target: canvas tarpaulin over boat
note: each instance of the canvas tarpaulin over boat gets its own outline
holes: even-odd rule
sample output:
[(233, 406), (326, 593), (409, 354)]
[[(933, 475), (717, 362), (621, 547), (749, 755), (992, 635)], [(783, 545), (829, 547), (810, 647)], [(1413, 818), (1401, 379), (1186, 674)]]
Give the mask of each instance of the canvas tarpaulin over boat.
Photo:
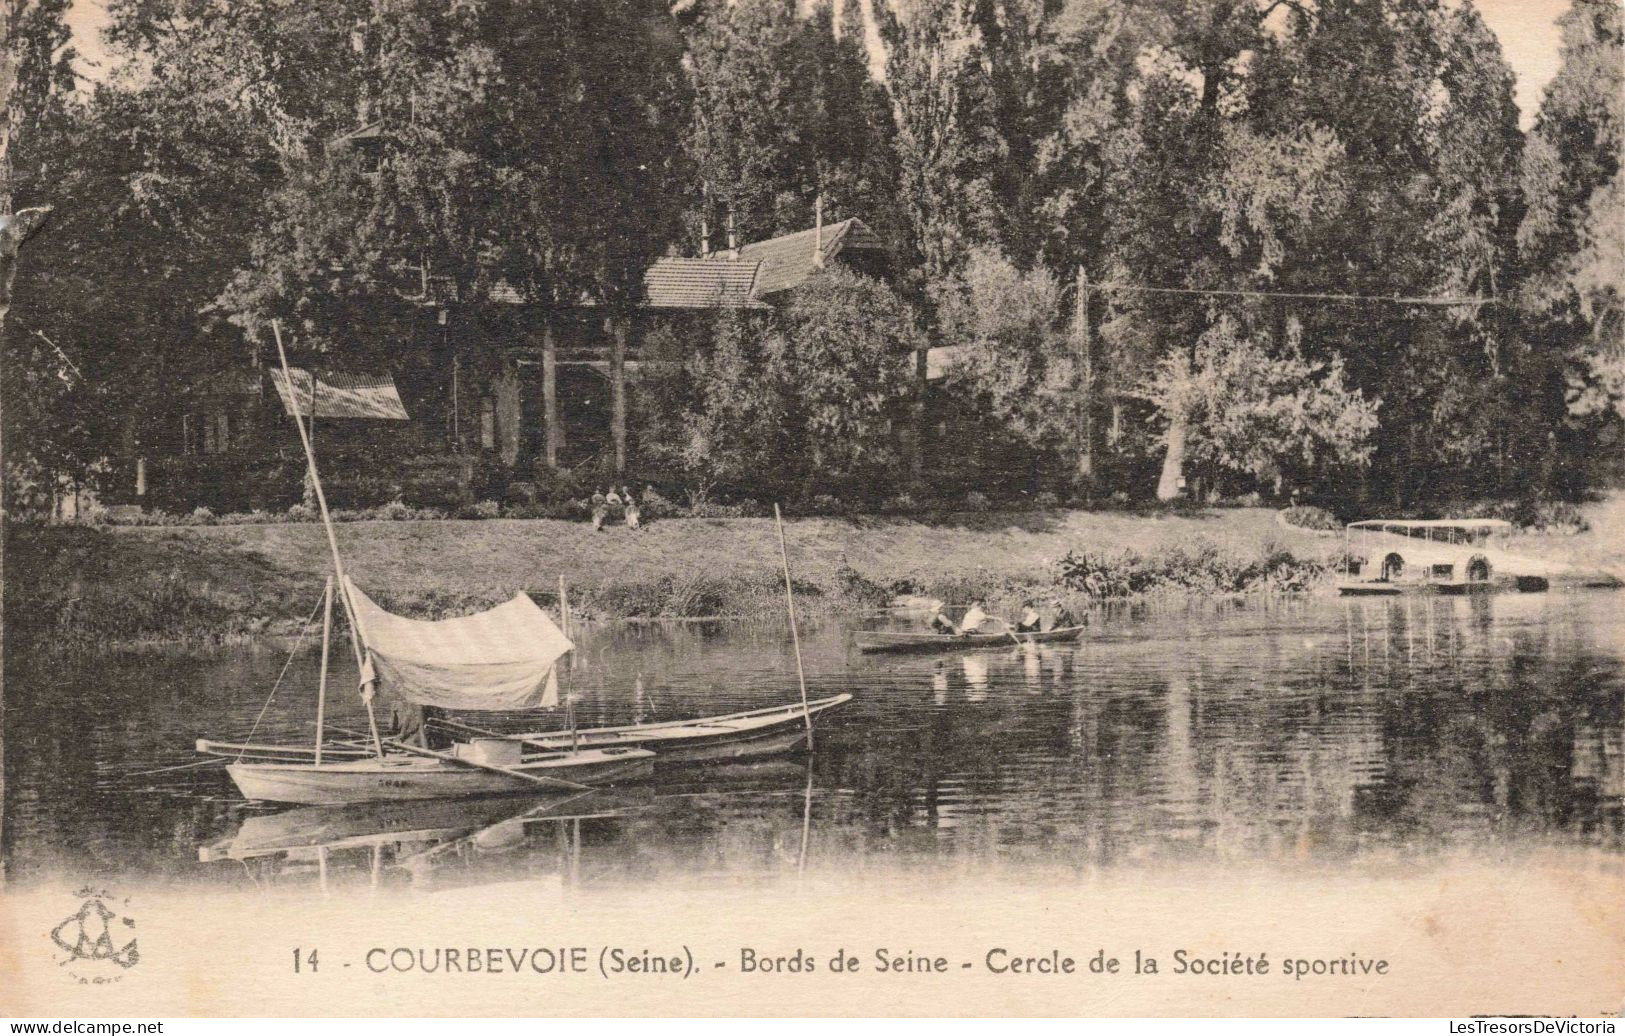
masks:
[(383, 610), (347, 578), (345, 582), (367, 650), (370, 673), (364, 672), (363, 683), (374, 677), (379, 686), (417, 704), (465, 710), (505, 710), (557, 706), (558, 695), (555, 663), (574, 646), (547, 614), (522, 592), (500, 606), (472, 615), (436, 621), (408, 619)]
[(323, 372), (313, 385), (311, 372), (293, 367), (285, 376), (282, 371), (272, 371), (271, 379), (285, 410), (290, 416), (296, 413), (302, 418), (333, 419), (355, 419), (410, 420), (392, 378), (388, 373), (378, 374)]

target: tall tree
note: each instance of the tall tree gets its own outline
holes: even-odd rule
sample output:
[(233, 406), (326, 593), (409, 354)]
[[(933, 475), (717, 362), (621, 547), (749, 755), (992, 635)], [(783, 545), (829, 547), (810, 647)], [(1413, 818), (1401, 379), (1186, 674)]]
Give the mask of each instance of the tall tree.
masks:
[(915, 289), (950, 277), (965, 260), (973, 244), (994, 235), (991, 175), (999, 153), (991, 106), (993, 98), (983, 71), (983, 52), (969, 0), (926, 0), (906, 5), (896, 0), (883, 0), (873, 6), (886, 53), (886, 82), (891, 101), (899, 177), (897, 200), (905, 226), (904, 263), (913, 275)]
[(703, 192), (690, 223), (708, 222), (714, 246), (730, 213), (741, 240), (753, 240), (807, 227), (813, 219), (815, 201), (822, 196), (827, 218), (860, 216), (886, 230), (894, 171), (883, 127), (886, 112), (883, 90), (870, 73), (861, 2), (843, 2), (839, 20), (828, 0), (803, 13), (795, 0), (742, 0), (705, 9), (688, 32), (694, 100), (689, 146)]
[[(66, 45), (65, 0), (44, 0), (35, 4), (13, 2), (0, 9), (0, 347), (8, 354), (0, 360), (0, 375), (11, 375), (15, 364), (6, 334), (6, 320), (11, 305), (13, 284), (22, 247), (37, 233), (50, 211), (47, 206), (34, 205), (14, 213), (13, 199), (14, 149), (20, 138), (31, 144), (59, 95), (71, 87), (73, 53)], [(0, 519), (4, 520), (11, 494), (6, 491), (15, 440), (11, 434), (0, 431)], [(4, 773), (4, 681), (0, 672), (0, 837), (3, 837), (6, 793)], [(0, 527), (0, 587), (4, 587), (4, 529)], [(0, 378), (0, 397), (18, 381), (12, 378)], [(10, 406), (0, 413), (0, 429), (11, 416)], [(0, 617), (0, 655), (4, 647), (4, 625)], [(5, 886), (5, 864), (0, 861), (0, 887)]]
[(1617, 442), (1618, 421), (1625, 416), (1625, 246), (1622, 242), (1620, 164), (1625, 138), (1625, 32), (1618, 4), (1577, 0), (1561, 18), (1563, 62), (1545, 91), (1523, 160), (1523, 182), (1529, 209), (1518, 231), (1518, 246), (1528, 276), (1523, 300), (1535, 329), (1567, 362), (1567, 406), (1583, 430), (1592, 435), (1613, 423)]
[(668, 128), (687, 117), (680, 39), (661, 6), (639, 0), (558, 5), (509, 0), (452, 6), (415, 0), (381, 0), (355, 30), (359, 53), (349, 90), (375, 144), (330, 135), (289, 156), (270, 228), (221, 302), (250, 328), (272, 313), (296, 314), (308, 307), (357, 305), (446, 283), (459, 300), (481, 299), (504, 282), (538, 301), (574, 303), (586, 294), (619, 308), (633, 304), (648, 262), (676, 235), (680, 188), (687, 178)]

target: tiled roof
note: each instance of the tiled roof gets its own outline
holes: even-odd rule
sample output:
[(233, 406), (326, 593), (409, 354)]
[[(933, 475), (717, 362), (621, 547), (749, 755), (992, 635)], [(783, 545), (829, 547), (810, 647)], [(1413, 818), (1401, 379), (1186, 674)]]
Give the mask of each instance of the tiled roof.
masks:
[(645, 305), (652, 309), (767, 308), (754, 297), (752, 289), (761, 263), (741, 259), (665, 257), (657, 260), (644, 275)]
[[(800, 286), (816, 274), (821, 267), (812, 254), (820, 244), (823, 263), (829, 263), (844, 253), (884, 253), (884, 246), (876, 234), (859, 219), (853, 218), (823, 226), (740, 246), (735, 256), (725, 250), (714, 251), (702, 257), (668, 257), (657, 259), (644, 274), (645, 308), (674, 310), (733, 308), (771, 308), (765, 297)], [(490, 286), (486, 297), (492, 302), (519, 305), (529, 300), (523, 291), (503, 279)], [(449, 280), (436, 295), (437, 301), (456, 301)], [(587, 308), (598, 304), (585, 295), (578, 304)]]
[[(761, 264), (754, 288), (754, 297), (759, 298), (799, 286), (815, 274), (820, 266), (814, 259), (814, 249), (821, 245), (823, 263), (828, 263), (844, 251), (880, 251), (883, 247), (879, 238), (860, 219), (852, 218), (825, 226), (821, 232), (814, 228), (744, 245), (738, 249), (738, 259), (748, 261), (754, 260)], [(711, 257), (725, 256), (727, 252), (712, 252)]]
[[(349, 373), (323, 372), (317, 384), (315, 416), (319, 419), (344, 418), (407, 420), (408, 416), (389, 373), (375, 375)], [(285, 409), (292, 415), (295, 397), (301, 417), (311, 413), (311, 375), (303, 369), (293, 368), (290, 372), (296, 392), (291, 395), (287, 381), (280, 370), (272, 370), (271, 378)]]

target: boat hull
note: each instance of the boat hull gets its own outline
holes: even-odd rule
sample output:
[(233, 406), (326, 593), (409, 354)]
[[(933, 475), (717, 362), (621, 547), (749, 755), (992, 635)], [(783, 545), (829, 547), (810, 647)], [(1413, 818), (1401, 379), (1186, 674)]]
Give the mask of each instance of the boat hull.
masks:
[(1450, 595), (1454, 596), (1495, 593), (1508, 587), (1487, 580), (1467, 581), (1452, 581), (1437, 580), (1412, 582), (1345, 582), (1338, 585), (1339, 594), (1346, 596)]
[(1373, 583), (1343, 583), (1338, 585), (1339, 594), (1345, 596), (1397, 596), (1406, 591), (1397, 584), (1372, 582)]
[(804, 711), (800, 704), (696, 720), (632, 726), (580, 730), (573, 736), (565, 731), (504, 735), (511, 740), (524, 740), (528, 746), (543, 750), (561, 751), (573, 748), (635, 747), (656, 753), (656, 765), (730, 762), (760, 758), (795, 750), (806, 742), (810, 717), (851, 700), (850, 693), (810, 702)]
[[(469, 767), (433, 758), (387, 755), (382, 759), (355, 760), (317, 765), (305, 763), (236, 763), (227, 766), (227, 771), (243, 796), (253, 800), (315, 805), (469, 797), (495, 794), (548, 792), (550, 788), (512, 773)], [(569, 757), (522, 764), (514, 770), (536, 777), (557, 778), (559, 792), (578, 791), (573, 785), (607, 783), (634, 778), (648, 772), (654, 753), (633, 749), (572, 752)]]
[(954, 635), (920, 632), (854, 631), (853, 637), (858, 650), (865, 653), (952, 651), (968, 648), (993, 648), (1032, 644), (1072, 642), (1080, 638), (1086, 627), (1074, 626), (1037, 633), (979, 633)]

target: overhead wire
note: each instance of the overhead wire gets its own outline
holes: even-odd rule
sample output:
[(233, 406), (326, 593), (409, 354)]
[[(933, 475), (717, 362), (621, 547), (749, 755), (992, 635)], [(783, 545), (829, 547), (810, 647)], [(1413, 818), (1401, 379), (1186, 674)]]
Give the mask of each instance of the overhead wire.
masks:
[(1496, 296), (1396, 296), (1317, 292), (1294, 292), (1208, 288), (1181, 288), (1105, 282), (1087, 284), (1088, 290), (1110, 290), (1160, 294), (1207, 295), (1234, 297), (1278, 298), (1325, 301), (1372, 302), (1407, 305), (1454, 306), (1495, 304), (1505, 300)]

